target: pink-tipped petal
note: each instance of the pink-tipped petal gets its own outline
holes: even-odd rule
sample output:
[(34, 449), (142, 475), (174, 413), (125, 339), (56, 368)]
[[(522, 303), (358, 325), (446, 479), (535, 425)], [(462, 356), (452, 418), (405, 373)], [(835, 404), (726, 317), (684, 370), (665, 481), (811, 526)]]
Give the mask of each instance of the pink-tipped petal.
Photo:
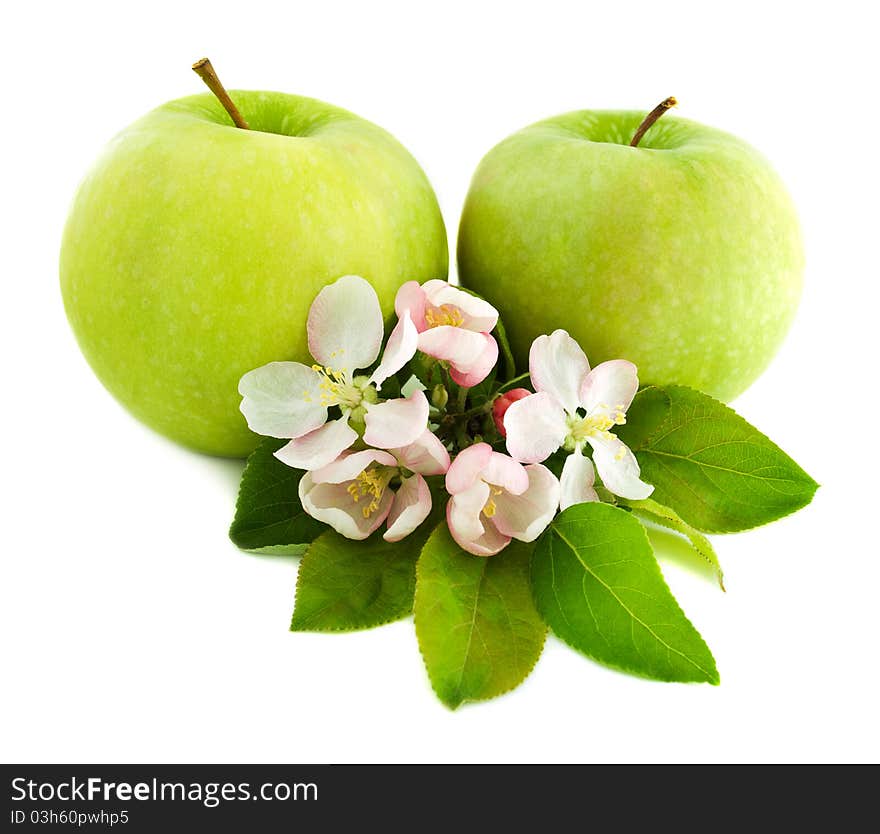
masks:
[(593, 461), (604, 486), (615, 495), (633, 500), (640, 500), (648, 497), (653, 491), (654, 487), (640, 480), (640, 467), (632, 451), (616, 437), (609, 439), (602, 436), (588, 439), (593, 448)]
[(384, 449), (396, 448), (409, 445), (417, 440), (427, 428), (429, 412), (429, 404), (422, 390), (417, 390), (408, 398), (400, 398), (378, 403), (366, 405), (364, 441), (371, 446)]
[(534, 541), (546, 528), (555, 515), (559, 506), (560, 494), (559, 482), (550, 470), (540, 464), (533, 464), (526, 467), (529, 480), (528, 489), (519, 496), (506, 492), (495, 497), (496, 511), (492, 521), (502, 534), (525, 542)]
[(386, 541), (395, 542), (404, 538), (416, 529), (430, 514), (432, 503), (430, 491), (424, 478), (417, 474), (411, 477), (403, 479), (402, 483), (395, 496), (388, 518), (388, 528), (383, 537)]
[(446, 474), (445, 484), (448, 492), (452, 495), (464, 492), (480, 481), (481, 474), (491, 458), (493, 451), (491, 446), (486, 443), (477, 443), (460, 452), (452, 462)]
[(412, 471), (424, 475), (438, 475), (446, 473), (450, 465), (450, 458), (449, 453), (443, 444), (429, 429), (425, 429), (422, 435), (408, 446), (389, 450), (403, 466)]
[(452, 514), (451, 508), (452, 500), (447, 507), (447, 519), (452, 537), (461, 548), (473, 555), (486, 557), (494, 555), (504, 549), (511, 541), (510, 537), (503, 535), (490, 520), (486, 519), (482, 534), (476, 537), (470, 538), (462, 536), (449, 520)]
[(238, 389), (243, 398), (240, 408), (250, 429), (260, 435), (282, 438), (296, 438), (314, 430), (325, 423), (327, 418), (327, 408), (321, 405), (320, 376), (308, 366), (294, 362), (273, 362), (244, 374), (239, 382)]
[(384, 322), (376, 292), (368, 282), (359, 276), (348, 275), (340, 278), (320, 291), (311, 306), (307, 324), (309, 351), (320, 365), (344, 371), (350, 379), (356, 370), (370, 366), (378, 357), (384, 333)]
[(496, 340), (489, 333), (484, 333), (485, 343), (482, 353), (466, 371), (462, 371), (452, 362), (450, 368), (450, 375), (455, 383), (465, 388), (471, 388), (482, 382), (488, 375), (497, 362), (499, 350)]
[(379, 390), (384, 381), (397, 372), (414, 356), (418, 348), (418, 330), (413, 322), (409, 311), (404, 311), (389, 338), (379, 366), (373, 371), (370, 380)]
[(576, 341), (565, 330), (556, 330), (552, 334), (540, 336), (534, 340), (530, 349), (529, 362), (530, 376), (536, 391), (549, 393), (554, 396), (568, 413), (574, 415), (580, 403), (581, 388), (589, 371), (589, 364), (586, 356)]
[(352, 452), (347, 450), (341, 453), (339, 457), (327, 465), (311, 472), (311, 476), (314, 483), (345, 483), (354, 479), (372, 463), (378, 463), (389, 466), (397, 466), (397, 459), (389, 453), (381, 450), (368, 449), (362, 451)]
[(485, 482), (500, 487), (506, 491), (517, 495), (526, 491), (529, 486), (529, 478), (525, 468), (522, 464), (516, 461), (507, 455), (493, 451), (480, 476)]
[(427, 299), (423, 290), (417, 281), (410, 281), (405, 283), (399, 288), (395, 300), (395, 313), (402, 319), (404, 313), (408, 311), (413, 322), (419, 332), (426, 328), (424, 313)]
[(631, 362), (624, 360), (612, 360), (601, 363), (592, 369), (584, 380), (580, 393), (581, 404), (589, 414), (604, 412), (613, 418), (617, 412), (626, 413), (638, 389), (639, 384), (636, 366)]
[(486, 334), (476, 332), (448, 325), (441, 325), (424, 331), (419, 334), (419, 350), (435, 358), (447, 361), (456, 367), (460, 372), (465, 373), (482, 360), (487, 349)]
[(565, 439), (568, 429), (565, 411), (554, 396), (546, 392), (540, 392), (511, 403), (504, 416), (504, 424), (507, 435), (506, 442), (508, 451), (514, 459), (527, 463), (535, 463), (543, 461), (560, 447)]
[(595, 472), (592, 461), (578, 449), (566, 458), (562, 471), (560, 481), (560, 509), (565, 510), (571, 505), (600, 500), (594, 488)]
[(290, 442), (274, 453), (275, 457), (293, 468), (309, 470), (319, 469), (328, 465), (357, 440), (358, 434), (348, 426), (348, 416), (328, 422), (319, 428)]
[(329, 525), (344, 537), (355, 540), (364, 540), (383, 523), (389, 514), (393, 500), (393, 494), (388, 490), (383, 494), (378, 508), (367, 517), (363, 516), (363, 504), (354, 501), (348, 492), (345, 484), (314, 483), (311, 473), (307, 472), (300, 481), (298, 490), (301, 503), (306, 512), (314, 518)]
[(457, 542), (474, 540), (484, 534), (484, 527), (481, 516), (483, 509), (491, 494), (489, 486), (482, 481), (478, 481), (468, 489), (451, 497), (447, 505), (447, 523)]
[(440, 307), (447, 305), (457, 308), (463, 319), (462, 327), (472, 331), (489, 333), (496, 326), (498, 318), (498, 311), (489, 303), (444, 281), (435, 279), (425, 283), (422, 288), (430, 305), (434, 307)]

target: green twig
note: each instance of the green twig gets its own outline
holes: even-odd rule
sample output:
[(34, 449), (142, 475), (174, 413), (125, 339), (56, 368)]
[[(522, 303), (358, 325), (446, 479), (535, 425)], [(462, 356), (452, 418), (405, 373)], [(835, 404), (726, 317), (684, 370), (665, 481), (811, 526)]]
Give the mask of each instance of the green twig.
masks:
[(516, 384), (529, 378), (529, 373), (527, 372), (515, 377), (502, 384), (494, 396), (496, 397), (500, 394), (511, 388), (516, 386)]

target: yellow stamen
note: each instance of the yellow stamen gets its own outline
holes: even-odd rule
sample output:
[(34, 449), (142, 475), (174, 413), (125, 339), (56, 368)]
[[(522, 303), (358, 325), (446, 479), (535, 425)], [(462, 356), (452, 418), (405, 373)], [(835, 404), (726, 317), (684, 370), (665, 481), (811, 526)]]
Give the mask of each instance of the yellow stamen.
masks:
[(347, 490), (356, 504), (363, 497), (369, 497), (369, 503), (362, 508), (362, 515), (366, 519), (379, 509), (384, 492), (395, 473), (395, 468), (380, 466), (370, 469), (365, 469), (348, 485)]
[(459, 308), (451, 304), (444, 304), (438, 307), (427, 307), (425, 311), (425, 320), (429, 328), (444, 326), (460, 327), (464, 322), (464, 318)]
[(487, 518), (491, 518), (497, 513), (497, 506), (494, 497), (503, 494), (504, 490), (500, 487), (492, 484), (488, 484), (490, 491), (490, 495), (483, 508), (482, 512)]
[[(319, 384), (320, 398), (320, 406), (331, 406), (337, 404), (344, 404), (351, 407), (357, 406), (362, 398), (362, 391), (348, 381), (348, 370), (345, 366), (337, 368), (313, 364), (311, 369), (322, 377)], [(310, 396), (305, 395), (306, 401), (311, 401)]]

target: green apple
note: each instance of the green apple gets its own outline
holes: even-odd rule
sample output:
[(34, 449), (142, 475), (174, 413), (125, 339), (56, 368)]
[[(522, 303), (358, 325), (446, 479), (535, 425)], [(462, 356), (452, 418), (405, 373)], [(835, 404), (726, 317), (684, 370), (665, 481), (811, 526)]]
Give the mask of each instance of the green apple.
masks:
[(310, 304), (323, 285), (347, 273), (363, 276), (376, 288), (384, 314), (391, 317), (396, 289), (406, 281), (447, 277), (448, 261), (446, 233), (435, 195), (418, 163), (391, 135), (373, 124), (339, 108), (309, 98), (272, 92), (233, 91), (231, 95), (251, 129), (236, 128), (218, 101), (208, 93), (172, 101), (146, 115), (114, 138), (78, 190), (63, 236), (60, 264), (61, 284), (67, 314), (85, 356), (101, 381), (118, 400), (146, 424), (188, 447), (218, 455), (243, 456), (257, 443), (239, 411), (238, 380), (245, 372), (275, 359), (309, 361), (305, 323)]
[(638, 147), (628, 145), (645, 114), (625, 111), (577, 111), (539, 122), (505, 139), (485, 156), (475, 173), (463, 210), (458, 241), (459, 280), (499, 307), (519, 362), (526, 362), (531, 341), (540, 334), (564, 328), (582, 345), (592, 363), (620, 357), (636, 362), (642, 382), (687, 384), (728, 402), (742, 392), (768, 365), (792, 322), (802, 288), (803, 254), (797, 216), (786, 190), (766, 160), (745, 142), (724, 132), (683, 119), (666, 116), (647, 131)]

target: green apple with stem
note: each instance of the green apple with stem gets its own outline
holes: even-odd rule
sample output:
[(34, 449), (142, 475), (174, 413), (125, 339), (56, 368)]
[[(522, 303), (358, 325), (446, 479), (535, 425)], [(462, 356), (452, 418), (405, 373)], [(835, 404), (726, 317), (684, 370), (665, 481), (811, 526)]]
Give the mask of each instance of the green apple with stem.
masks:
[(323, 285), (345, 274), (358, 274), (374, 285), (385, 315), (391, 317), (396, 289), (406, 281), (447, 277), (448, 243), (436, 197), (423, 171), (406, 149), (381, 128), (340, 108), (308, 98), (274, 92), (234, 91), (228, 95), (207, 60), (193, 66), (214, 92), (168, 102), (116, 135), (78, 189), (63, 235), (60, 263), (61, 285), (66, 312), (82, 350), (100, 380), (119, 401), (146, 424), (186, 446), (217, 455), (243, 456), (258, 443), (239, 412), (238, 380), (245, 372), (273, 360), (309, 361), (305, 324), (310, 304)]
[(742, 392), (769, 364), (791, 323), (800, 297), (804, 259), (798, 221), (789, 195), (767, 161), (747, 143), (722, 131), (680, 118), (659, 118), (676, 100), (668, 98), (647, 116), (631, 111), (576, 111), (539, 122), (505, 139), (487, 154), (475, 172), (463, 211), (458, 238), (459, 280), (498, 306), (519, 361), (525, 364), (532, 339), (563, 327), (582, 345), (592, 363), (623, 357), (637, 364), (643, 382), (687, 384), (728, 402)]

